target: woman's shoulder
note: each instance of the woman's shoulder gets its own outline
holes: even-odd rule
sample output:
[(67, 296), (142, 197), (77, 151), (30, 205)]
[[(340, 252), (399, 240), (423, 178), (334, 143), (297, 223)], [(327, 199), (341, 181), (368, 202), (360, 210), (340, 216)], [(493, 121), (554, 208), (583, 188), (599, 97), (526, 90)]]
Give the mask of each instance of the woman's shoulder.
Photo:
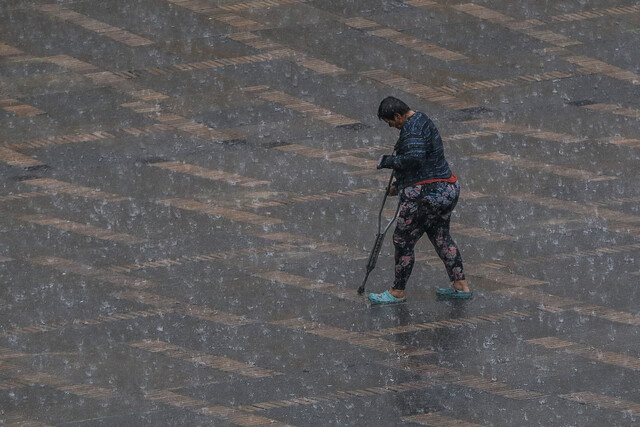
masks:
[(401, 133), (404, 133), (406, 136), (411, 135), (421, 134), (425, 127), (431, 124), (430, 118), (425, 114), (421, 112), (415, 112), (407, 121), (405, 126), (403, 128)]

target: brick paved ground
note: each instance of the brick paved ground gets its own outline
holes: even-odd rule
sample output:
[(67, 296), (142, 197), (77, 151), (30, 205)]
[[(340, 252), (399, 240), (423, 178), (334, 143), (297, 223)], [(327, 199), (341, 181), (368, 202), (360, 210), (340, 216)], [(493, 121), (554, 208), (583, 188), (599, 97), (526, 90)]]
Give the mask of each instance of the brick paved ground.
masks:
[[(640, 219), (639, 161), (640, 4), (633, 0), (534, 2), (434, 0), (380, 1), (261, 0), (3, 1), (0, 10), (0, 426), (224, 426), (283, 425), (306, 426), (631, 426), (640, 423), (639, 291)], [(465, 303), (437, 302), (433, 288), (447, 285), (444, 269), (426, 239), (418, 246), (419, 259), (408, 287), (408, 304), (370, 308), (358, 294), (388, 172), (374, 170), (378, 156), (390, 152), (398, 133), (374, 117), (380, 99), (392, 94), (433, 117), (443, 135), (449, 160), (463, 187), (453, 226), (475, 297)], [(386, 288), (393, 276), (389, 239), (367, 286), (375, 291)], [(393, 216), (392, 200), (383, 214)]]

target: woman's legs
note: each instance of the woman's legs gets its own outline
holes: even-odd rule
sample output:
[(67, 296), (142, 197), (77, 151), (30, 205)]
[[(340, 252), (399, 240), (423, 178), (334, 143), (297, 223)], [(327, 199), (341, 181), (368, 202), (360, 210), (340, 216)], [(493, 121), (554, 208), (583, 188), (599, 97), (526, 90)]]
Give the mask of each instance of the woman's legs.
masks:
[(459, 250), (450, 233), (450, 222), (451, 214), (457, 203), (459, 195), (459, 184), (442, 182), (419, 189), (414, 186), (411, 190), (412, 195), (419, 193), (419, 197), (406, 199), (402, 203), (393, 239), (395, 250), (395, 277), (394, 284), (389, 292), (398, 299), (404, 297), (404, 290), (413, 268), (415, 261), (414, 247), (425, 231), (445, 266), (449, 277), (454, 283), (454, 288), (466, 292), (470, 291), (464, 275), (462, 258)]

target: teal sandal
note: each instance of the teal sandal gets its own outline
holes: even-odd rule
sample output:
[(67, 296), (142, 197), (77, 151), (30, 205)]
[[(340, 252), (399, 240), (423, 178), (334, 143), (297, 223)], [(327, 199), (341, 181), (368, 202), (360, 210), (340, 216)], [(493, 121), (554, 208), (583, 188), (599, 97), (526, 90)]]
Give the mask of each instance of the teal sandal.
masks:
[(372, 305), (385, 304), (392, 304), (401, 303), (406, 301), (406, 297), (404, 298), (397, 298), (390, 294), (388, 290), (381, 293), (371, 293), (367, 296)]
[(455, 289), (452, 284), (452, 288), (436, 288), (436, 295), (441, 298), (454, 299), (467, 299), (472, 298), (473, 292), (466, 292)]

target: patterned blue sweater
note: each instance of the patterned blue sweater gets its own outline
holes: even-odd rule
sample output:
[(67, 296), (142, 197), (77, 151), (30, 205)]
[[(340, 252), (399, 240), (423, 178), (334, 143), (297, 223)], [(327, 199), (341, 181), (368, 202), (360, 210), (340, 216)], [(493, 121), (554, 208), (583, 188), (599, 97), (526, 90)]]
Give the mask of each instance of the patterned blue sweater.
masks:
[(401, 130), (399, 138), (395, 145), (395, 155), (386, 156), (380, 167), (394, 169), (397, 188), (401, 190), (408, 186), (425, 180), (450, 178), (452, 174), (444, 155), (444, 149), (440, 134), (433, 122), (428, 116), (420, 112), (416, 112), (408, 118)]

